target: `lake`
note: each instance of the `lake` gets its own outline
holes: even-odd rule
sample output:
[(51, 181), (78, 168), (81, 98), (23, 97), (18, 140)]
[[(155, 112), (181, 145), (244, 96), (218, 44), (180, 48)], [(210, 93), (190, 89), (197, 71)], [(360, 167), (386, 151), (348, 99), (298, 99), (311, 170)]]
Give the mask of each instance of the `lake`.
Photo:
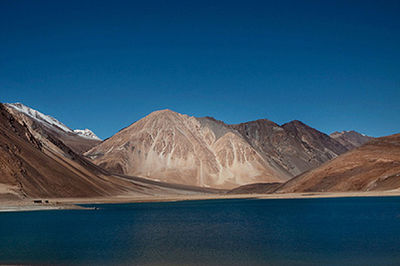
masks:
[(86, 264), (167, 265), (324, 265), (360, 264), (365, 265), (400, 265), (400, 197), (363, 197), (358, 198), (302, 199), (236, 199), (154, 203), (110, 204), (95, 205), (100, 210), (68, 210), (0, 213), (0, 263), (43, 264)]

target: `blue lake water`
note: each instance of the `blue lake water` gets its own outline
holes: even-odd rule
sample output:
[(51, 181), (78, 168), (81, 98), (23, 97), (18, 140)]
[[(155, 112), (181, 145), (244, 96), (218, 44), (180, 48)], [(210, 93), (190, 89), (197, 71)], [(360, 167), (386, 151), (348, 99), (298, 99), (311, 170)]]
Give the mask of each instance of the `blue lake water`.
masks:
[(0, 213), (0, 263), (45, 264), (86, 264), (167, 265), (345, 265), (351, 264), (372, 265), (400, 265), (400, 197), (365, 198), (299, 199), (237, 200), (217, 200), (162, 203), (108, 204), (96, 205), (100, 210), (73, 210)]

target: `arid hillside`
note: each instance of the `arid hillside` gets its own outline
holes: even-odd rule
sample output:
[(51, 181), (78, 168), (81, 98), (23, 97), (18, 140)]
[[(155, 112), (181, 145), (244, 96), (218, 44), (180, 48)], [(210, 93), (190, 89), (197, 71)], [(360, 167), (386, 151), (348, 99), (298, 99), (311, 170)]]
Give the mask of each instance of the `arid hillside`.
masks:
[(47, 136), (51, 135), (61, 141), (78, 154), (82, 154), (94, 146), (100, 143), (101, 141), (95, 134), (88, 129), (82, 130), (72, 130), (61, 122), (50, 116), (33, 109), (20, 103), (16, 103), (12, 104), (5, 104), (5, 106), (9, 112), (13, 114), (14, 117), (22, 123), (26, 124), (31, 132), (33, 132), (38, 139), (47, 138)]
[(371, 140), (362, 146), (338, 157), (313, 170), (311, 170), (292, 179), (280, 187), (276, 192), (282, 193), (291, 192), (304, 192), (317, 191), (321, 192), (346, 191), (378, 191), (400, 189), (400, 134), (396, 134), (390, 136), (378, 138)]
[(27, 198), (43, 198), (104, 197), (126, 195), (151, 195), (187, 194), (200, 193), (209, 193), (214, 191), (182, 186), (173, 186), (157, 182), (151, 182), (139, 178), (118, 176), (111, 175), (75, 152), (49, 131), (44, 131), (41, 127), (35, 128), (35, 123), (27, 124), (33, 122), (21, 116), (10, 113), (4, 105), (0, 103), (0, 200), (15, 200)]
[(331, 136), (331, 137), (349, 149), (354, 149), (352, 148), (358, 147), (373, 139), (374, 138), (364, 135), (352, 130), (353, 131), (349, 131), (335, 132), (329, 135)]
[(149, 178), (160, 181), (205, 187), (226, 188), (234, 187), (239, 184), (264, 180), (275, 182), (281, 182), (287, 179), (285, 174), (265, 160), (249, 143), (244, 140), (238, 132), (234, 131), (224, 124), (207, 119), (198, 119), (167, 110), (161, 110), (153, 113), (119, 132), (112, 137), (88, 151), (85, 155), (92, 159), (97, 164), (112, 172)]
[(317, 166), (350, 150), (327, 135), (296, 120), (280, 126), (273, 122), (265, 119), (258, 120), (231, 126), (239, 132), (254, 147), (263, 155), (269, 158), (277, 165), (281, 166), (287, 172), (289, 177), (293, 177)]
[(330, 137), (298, 121), (294, 121), (280, 126), (266, 119), (235, 125), (229, 125), (210, 117), (197, 118), (184, 115), (168, 110), (154, 112), (129, 126), (85, 153), (94, 163), (114, 173), (133, 175), (173, 183), (227, 189), (233, 188), (240, 185), (261, 182), (284, 182), (294, 176), (319, 165), (349, 150), (341, 144)]

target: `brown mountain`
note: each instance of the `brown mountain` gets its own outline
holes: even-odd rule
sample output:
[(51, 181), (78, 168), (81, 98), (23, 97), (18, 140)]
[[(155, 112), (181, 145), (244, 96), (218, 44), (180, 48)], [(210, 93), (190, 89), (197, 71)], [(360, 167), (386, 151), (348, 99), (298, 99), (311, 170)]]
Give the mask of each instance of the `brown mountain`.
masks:
[[(156, 181), (121, 175), (112, 175), (83, 158), (80, 153), (100, 142), (90, 130), (81, 130), (86, 136), (81, 136), (53, 118), (23, 106), (0, 105), (0, 197), (87, 197), (117, 195), (133, 193), (146, 195), (209, 192), (192, 186), (223, 188), (231, 188), (246, 184), (231, 193), (270, 192), (381, 190), (398, 187), (398, 135), (372, 140), (362, 147), (342, 155), (314, 170), (309, 170), (372, 138), (353, 132), (335, 133), (330, 137), (298, 121), (293, 121), (282, 126), (265, 119), (234, 125), (229, 125), (209, 117), (197, 118), (179, 114), (169, 110), (155, 112), (119, 132), (113, 137), (94, 147), (86, 153), (99, 165), (116, 173), (146, 177)], [(309, 171), (283, 184), (278, 184), (303, 171)], [(188, 186), (176, 185), (172, 183), (183, 184)]]
[(350, 150), (360, 146), (369, 141), (373, 139), (374, 138), (364, 135), (352, 130), (353, 131), (349, 131), (335, 132), (329, 135), (331, 137), (346, 147)]
[(150, 178), (167, 182), (208, 187), (228, 188), (245, 183), (261, 181), (282, 181), (287, 179), (285, 174), (265, 160), (249, 143), (244, 140), (240, 134), (221, 122), (208, 118), (194, 118), (168, 110), (154, 112), (119, 132), (112, 137), (88, 151), (86, 155), (94, 160), (94, 162), (104, 168), (114, 172)]
[(64, 143), (52, 130), (44, 129), (42, 124), (31, 120), (24, 116), (14, 112), (8, 107), (0, 103), (0, 200), (19, 199), (41, 197), (51, 198), (60, 197), (103, 197), (120, 195), (139, 196), (149, 196), (187, 194), (210, 193), (216, 193), (212, 190), (179, 185), (174, 185), (152, 181), (134, 177), (112, 175), (85, 159)]
[(283, 193), (287, 192), (330, 191), (361, 191), (384, 190), (400, 189), (400, 134), (390, 136), (373, 139), (360, 147), (342, 155), (335, 159), (326, 163), (315, 169), (311, 170), (292, 179), (280, 187), (277, 191)]
[(275, 123), (265, 119), (230, 126), (239, 132), (254, 147), (263, 155), (267, 157), (282, 168), (286, 172), (289, 177), (295, 176), (307, 170), (314, 168), (331, 159), (349, 150), (348, 149), (327, 135), (312, 128), (297, 120), (290, 122), (280, 126)]
[(61, 142), (56, 142), (50, 135), (48, 140), (38, 140), (30, 131), (27, 125), (7, 111), (4, 105), (0, 103), (0, 193), (4, 197), (14, 197), (18, 198), (29, 197), (84, 197), (109, 195), (123, 192), (129, 183), (124, 181), (111, 179), (105, 172), (89, 162), (81, 158)]
[(111, 137), (88, 151), (85, 155), (93, 159), (96, 164), (113, 172), (139, 176), (162, 181), (207, 187), (224, 188), (232, 188), (239, 185), (260, 182), (283, 182), (295, 175), (318, 165), (349, 150), (325, 134), (313, 129), (298, 121), (294, 121), (281, 126), (267, 120), (261, 120), (235, 125), (229, 125), (209, 117), (199, 118), (191, 117), (168, 110), (154, 112)]
[(94, 135), (90, 137), (81, 134), (81, 130), (73, 130), (54, 118), (31, 108), (20, 103), (13, 104), (5, 104), (5, 106), (10, 113), (19, 120), (26, 124), (32, 133), (33, 132), (37, 138), (45, 138), (49, 135), (53, 136), (61, 141), (77, 153), (81, 154), (101, 142), (101, 141), (94, 133), (87, 129), (85, 130)]

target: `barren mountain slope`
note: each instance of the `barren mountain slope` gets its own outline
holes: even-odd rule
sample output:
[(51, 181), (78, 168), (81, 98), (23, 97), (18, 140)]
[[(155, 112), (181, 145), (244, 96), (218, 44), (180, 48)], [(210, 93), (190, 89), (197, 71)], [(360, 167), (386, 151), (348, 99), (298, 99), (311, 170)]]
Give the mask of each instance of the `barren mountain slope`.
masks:
[(295, 192), (318, 191), (360, 191), (383, 190), (391, 190), (400, 188), (400, 134), (373, 139), (362, 146), (338, 157), (313, 170), (307, 172), (290, 180), (279, 188), (277, 192)]
[[(3, 194), (15, 195), (15, 197), (37, 197), (41, 196), (50, 197), (79, 197), (102, 196), (125, 192), (124, 186), (130, 182), (121, 181), (117, 179), (111, 181), (109, 176), (101, 174), (102, 170), (89, 162), (79, 159), (76, 154), (61, 145), (58, 153), (48, 148), (39, 140), (34, 137), (25, 124), (21, 124), (16, 120), (14, 116), (7, 111), (4, 105), (0, 104), (0, 182), (3, 188)], [(61, 152), (66, 152), (64, 156)]]
[(124, 129), (90, 150), (84, 154), (93, 159), (95, 163), (114, 172), (140, 176), (167, 182), (218, 188), (231, 188), (241, 184), (257, 182), (281, 182), (287, 179), (287, 174), (259, 154), (240, 134), (223, 123), (210, 118), (197, 118), (179, 114), (169, 110), (155, 111), (144, 118)]
[(267, 194), (272, 193), (279, 188), (282, 184), (283, 183), (252, 183), (254, 184), (249, 184), (237, 187), (227, 192), (227, 194)]
[(31, 128), (25, 124), (24, 120), (20, 120), (22, 116), (15, 116), (6, 110), (4, 105), (0, 104), (0, 200), (18, 199), (39, 197), (54, 198), (77, 197), (92, 197), (125, 196), (157, 196), (164, 195), (216, 193), (216, 191), (193, 187), (175, 186), (158, 182), (153, 182), (135, 177), (113, 176), (74, 152), (54, 135), (47, 133), (42, 135), (39, 130), (31, 132)]
[(319, 165), (349, 150), (344, 146), (330, 137), (298, 121), (294, 121), (280, 126), (265, 119), (234, 125), (229, 125), (209, 117), (197, 118), (184, 115), (168, 110), (154, 112), (123, 130), (84, 154), (93, 159), (95, 163), (113, 172), (140, 176), (167, 182), (219, 188), (232, 188), (240, 185), (258, 182), (282, 182), (294, 176)]
[(35, 137), (40, 138), (46, 138), (47, 135), (51, 135), (61, 141), (77, 153), (81, 154), (101, 142), (101, 141), (94, 133), (87, 129), (85, 130), (72, 130), (68, 127), (54, 118), (24, 105), (20, 103), (13, 104), (5, 104), (7, 110), (15, 116), (19, 120), (24, 122), (32, 132), (36, 132)]
[(314, 129), (306, 125), (299, 121), (293, 121), (281, 126), (271, 121), (264, 119), (230, 126), (239, 131), (250, 144), (254, 147), (262, 154), (272, 159), (276, 164), (281, 166), (291, 177), (318, 166), (327, 161), (349, 150), (325, 134)]
[(374, 138), (359, 133), (355, 131), (343, 131), (341, 132), (335, 132), (329, 135), (331, 136), (331, 137), (349, 149), (353, 149), (360, 146), (369, 141), (373, 139)]

